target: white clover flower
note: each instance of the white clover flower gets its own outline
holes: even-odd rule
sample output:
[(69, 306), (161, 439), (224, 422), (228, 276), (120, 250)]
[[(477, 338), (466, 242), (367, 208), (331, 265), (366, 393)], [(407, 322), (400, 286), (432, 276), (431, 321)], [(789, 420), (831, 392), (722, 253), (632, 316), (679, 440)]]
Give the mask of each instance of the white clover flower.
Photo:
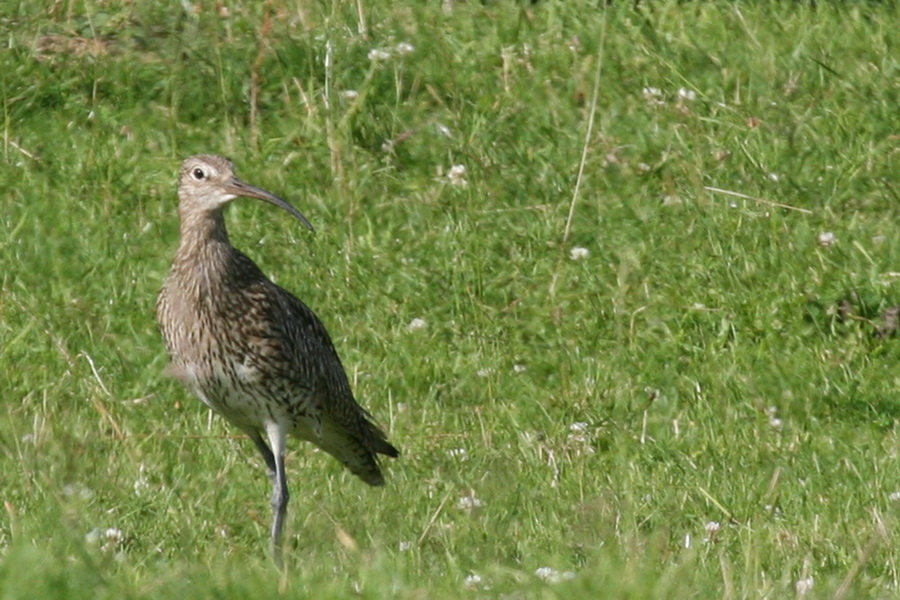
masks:
[(76, 497), (83, 500), (89, 500), (94, 496), (94, 492), (89, 488), (80, 484), (66, 484), (62, 490), (63, 495), (70, 497)]
[(570, 251), (570, 260), (580, 260), (588, 257), (590, 253), (588, 249), (583, 247), (573, 247)]
[(401, 42), (395, 47), (394, 51), (399, 55), (406, 55), (411, 53), (415, 50), (414, 46), (406, 42)]
[(539, 567), (535, 572), (535, 576), (549, 583), (558, 583), (562, 581), (570, 580), (576, 578), (576, 573), (569, 571), (561, 572), (551, 567)]
[(148, 480), (142, 475), (135, 480), (133, 486), (134, 494), (139, 496), (141, 495), (150, 488), (150, 484)]
[(695, 100), (697, 96), (695, 91), (685, 88), (679, 88), (677, 95), (682, 100), (691, 101)]
[(478, 575), (473, 573), (465, 577), (464, 582), (464, 587), (470, 590), (474, 590), (478, 588), (482, 582), (482, 578)]
[(408, 551), (412, 548), (413, 542), (409, 541), (400, 541), (399, 544), (399, 550), (402, 552)]
[(590, 444), (590, 436), (588, 430), (589, 424), (585, 422), (575, 422), (570, 425), (569, 430), (570, 432), (567, 437), (567, 442), (572, 450), (578, 455), (585, 454), (592, 454), (596, 451)]
[(386, 60), (390, 58), (390, 52), (385, 50), (379, 49), (373, 49), (369, 51), (367, 56), (369, 60), (374, 62)]
[(798, 596), (802, 596), (806, 594), (812, 590), (814, 583), (813, 577), (806, 577), (806, 578), (798, 580), (795, 585), (796, 592)]
[(662, 202), (663, 206), (678, 206), (682, 204), (682, 199), (677, 195), (673, 194), (669, 194), (662, 197)]
[(829, 247), (833, 245), (837, 242), (837, 238), (833, 232), (821, 232), (818, 237), (818, 242), (821, 246), (825, 247)]
[(482, 507), (485, 504), (478, 498), (477, 498), (474, 491), (470, 491), (469, 493), (460, 497), (457, 502), (457, 508), (464, 510), (471, 510)]
[(407, 331), (414, 331), (423, 329), (427, 327), (427, 322), (423, 319), (418, 317), (411, 320), (407, 327)]
[(467, 170), (464, 164), (452, 165), (447, 174), (447, 177), (450, 183), (453, 185), (465, 187), (468, 183), (465, 177)]
[(644, 87), (642, 90), (642, 95), (649, 106), (661, 106), (665, 105), (665, 101), (663, 98), (663, 92), (659, 88), (653, 87)]
[(522, 364), (516, 364), (512, 366), (515, 373), (521, 373), (526, 371), (527, 369), (526, 365)]
[(347, 89), (349, 90), (344, 90), (340, 92), (340, 96), (345, 99), (350, 100), (355, 99), (359, 97), (359, 92), (352, 89)]
[(102, 530), (99, 528), (95, 528), (87, 533), (84, 540), (89, 544), (93, 544), (102, 543), (101, 548), (104, 552), (115, 550), (121, 545), (125, 537), (122, 531), (116, 528), (109, 528)]
[(770, 426), (774, 428), (775, 429), (780, 429), (783, 425), (783, 420), (779, 418), (775, 417), (774, 417), (770, 419)]

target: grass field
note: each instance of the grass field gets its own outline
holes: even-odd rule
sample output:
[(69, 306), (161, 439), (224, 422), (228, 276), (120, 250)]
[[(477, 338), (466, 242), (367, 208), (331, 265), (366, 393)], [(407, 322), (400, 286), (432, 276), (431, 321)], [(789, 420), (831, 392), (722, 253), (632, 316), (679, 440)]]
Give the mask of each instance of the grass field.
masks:
[[(0, 595), (3, 599), (258, 598), (890, 598), (900, 593), (900, 344), (890, 308), (900, 305), (900, 43), (900, 13), (894, 3), (704, 2), (538, 2), (381, 3), (369, 1), (143, 2), (13, 0), (0, 6), (2, 131), (0, 178), (0, 387), (5, 415), (0, 421)], [(231, 156), (241, 177), (292, 201), (318, 228), (312, 235), (281, 211), (251, 200), (235, 201), (227, 216), (233, 243), (316, 310), (331, 332), (358, 394), (404, 454), (386, 465), (388, 486), (371, 490), (310, 445), (293, 442), (288, 461), (291, 489), (286, 573), (280, 575), (267, 556), (269, 481), (252, 445), (170, 379), (152, 310), (178, 234), (174, 181), (182, 158), (203, 151)]]

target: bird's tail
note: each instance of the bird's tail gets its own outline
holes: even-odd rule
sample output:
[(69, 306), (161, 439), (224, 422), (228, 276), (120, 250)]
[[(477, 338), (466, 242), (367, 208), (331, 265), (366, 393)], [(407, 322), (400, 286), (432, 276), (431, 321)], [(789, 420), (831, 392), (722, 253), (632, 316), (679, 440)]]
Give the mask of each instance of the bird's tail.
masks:
[(377, 454), (381, 454), (391, 457), (399, 457), (399, 451), (387, 441), (385, 435), (377, 427), (366, 421), (367, 428), (358, 435), (354, 435), (345, 429), (338, 427), (332, 427), (323, 423), (322, 435), (319, 446), (334, 457), (369, 485), (380, 486), (384, 484), (384, 478), (377, 460)]

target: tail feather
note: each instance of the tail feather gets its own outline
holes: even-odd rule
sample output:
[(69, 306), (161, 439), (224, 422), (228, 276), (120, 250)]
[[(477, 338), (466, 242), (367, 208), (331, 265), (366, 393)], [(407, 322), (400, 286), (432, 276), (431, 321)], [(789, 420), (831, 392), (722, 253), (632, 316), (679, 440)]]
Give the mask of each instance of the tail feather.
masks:
[(385, 439), (384, 434), (371, 423), (365, 422), (368, 427), (361, 435), (354, 435), (346, 429), (327, 422), (323, 423), (321, 439), (317, 443), (321, 448), (330, 454), (366, 483), (373, 486), (379, 486), (384, 485), (384, 477), (378, 464), (377, 455), (381, 454), (391, 457), (399, 457), (399, 451)]

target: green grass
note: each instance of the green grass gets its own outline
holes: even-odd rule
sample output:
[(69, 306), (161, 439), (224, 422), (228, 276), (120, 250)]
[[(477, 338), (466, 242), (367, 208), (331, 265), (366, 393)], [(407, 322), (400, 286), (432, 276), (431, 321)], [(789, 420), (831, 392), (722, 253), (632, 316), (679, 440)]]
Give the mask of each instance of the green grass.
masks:
[[(892, 3), (641, 2), (598, 8), (594, 2), (456, 2), (448, 12), (437, 2), (120, 3), (89, 1), (8, 2), (0, 8), (2, 129), (0, 179), (0, 383), (6, 415), (0, 422), (0, 597), (5, 598), (483, 598), (781, 598), (798, 596), (797, 581), (813, 581), (806, 598), (893, 598), (900, 583), (900, 470), (899, 339), (874, 335), (885, 310), (900, 303), (898, 136), (900, 14)], [(267, 557), (268, 480), (251, 444), (161, 373), (167, 361), (153, 319), (153, 303), (177, 241), (175, 178), (181, 158), (202, 151), (231, 156), (243, 178), (293, 201), (318, 228), (314, 236), (271, 206), (240, 200), (227, 213), (233, 242), (317, 311), (330, 329), (362, 403), (383, 423), (404, 456), (387, 464), (388, 486), (370, 490), (312, 447), (294, 442), (289, 458), (288, 573), (280, 576)], [(575, 576), (551, 583), (535, 575), (542, 566)], [(453, 185), (446, 173), (464, 164), (467, 185)], [(371, 49), (394, 50), (386, 61), (369, 61)]]

